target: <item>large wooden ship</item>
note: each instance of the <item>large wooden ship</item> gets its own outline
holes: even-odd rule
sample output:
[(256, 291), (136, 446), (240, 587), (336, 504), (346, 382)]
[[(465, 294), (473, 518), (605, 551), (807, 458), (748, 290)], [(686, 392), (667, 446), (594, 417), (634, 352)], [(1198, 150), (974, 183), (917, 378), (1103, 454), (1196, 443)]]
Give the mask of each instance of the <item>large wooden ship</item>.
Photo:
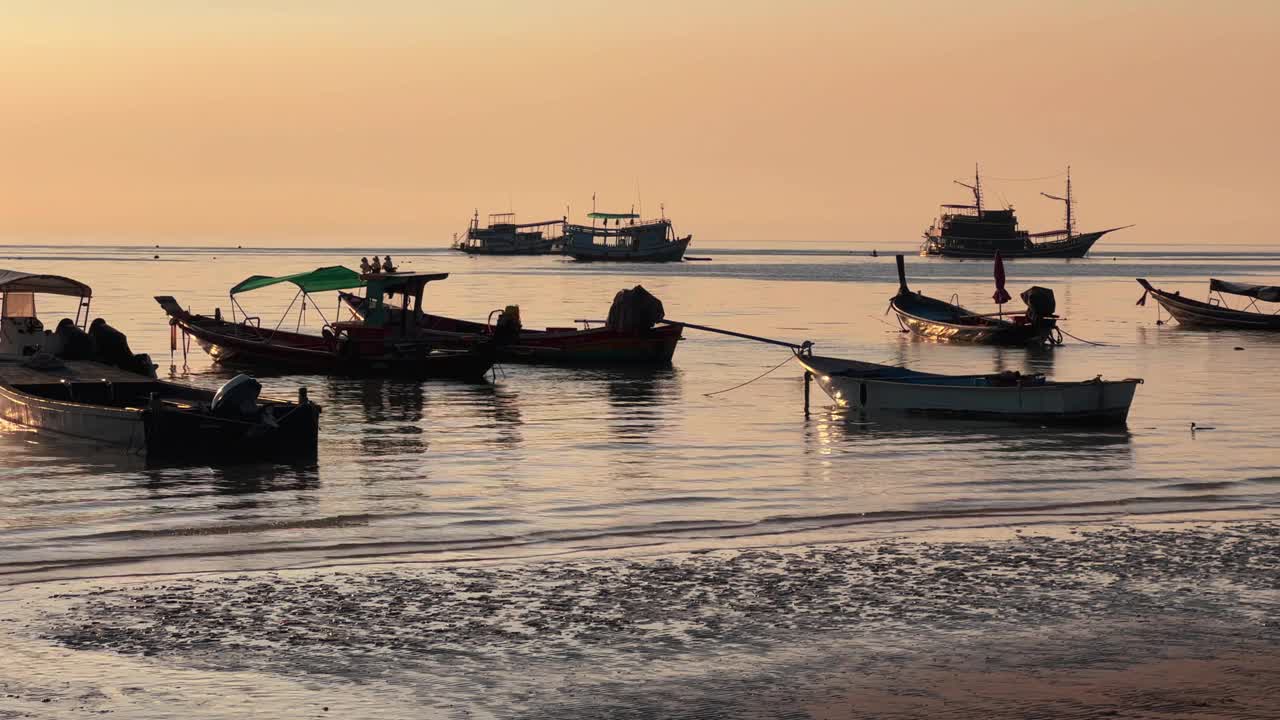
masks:
[(974, 204), (943, 204), (938, 218), (926, 232), (921, 254), (965, 258), (993, 258), (998, 251), (1005, 258), (1083, 258), (1102, 236), (1126, 226), (1082, 233), (1076, 231), (1074, 207), (1069, 167), (1067, 172), (1065, 197), (1040, 193), (1047, 198), (1062, 202), (1065, 207), (1065, 229), (1034, 233), (1021, 229), (1012, 206), (996, 210), (984, 207), (981, 177), (975, 165), (974, 184), (954, 181), (973, 192)]

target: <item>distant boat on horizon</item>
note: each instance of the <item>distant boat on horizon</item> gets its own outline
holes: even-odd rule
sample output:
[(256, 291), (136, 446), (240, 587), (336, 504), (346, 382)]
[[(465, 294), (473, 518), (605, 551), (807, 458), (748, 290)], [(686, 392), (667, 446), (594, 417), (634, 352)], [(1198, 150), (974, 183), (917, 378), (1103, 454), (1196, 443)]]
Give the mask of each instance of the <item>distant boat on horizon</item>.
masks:
[(997, 251), (1005, 258), (1083, 258), (1095, 243), (1105, 234), (1126, 228), (1131, 225), (1084, 233), (1076, 233), (1070, 171), (1068, 166), (1066, 180), (1066, 196), (1062, 197), (1041, 193), (1047, 198), (1063, 202), (1065, 206), (1065, 229), (1033, 233), (1020, 229), (1012, 206), (999, 210), (984, 209), (980, 172), (975, 164), (974, 184), (954, 181), (972, 191), (975, 199), (973, 205), (943, 204), (938, 218), (925, 233), (920, 255), (968, 258), (994, 258)]
[[(580, 261), (668, 262), (681, 260), (693, 236), (677, 237), (672, 223), (664, 214), (658, 219), (644, 220), (636, 213), (590, 212), (587, 217), (593, 221), (590, 226), (564, 223), (564, 253)], [(602, 225), (594, 224), (598, 219)]]
[(564, 219), (526, 223), (516, 223), (514, 212), (490, 214), (488, 226), (480, 228), (477, 209), (468, 228), (465, 238), (455, 240), (452, 247), (467, 254), (482, 255), (530, 255), (559, 254), (563, 235)]

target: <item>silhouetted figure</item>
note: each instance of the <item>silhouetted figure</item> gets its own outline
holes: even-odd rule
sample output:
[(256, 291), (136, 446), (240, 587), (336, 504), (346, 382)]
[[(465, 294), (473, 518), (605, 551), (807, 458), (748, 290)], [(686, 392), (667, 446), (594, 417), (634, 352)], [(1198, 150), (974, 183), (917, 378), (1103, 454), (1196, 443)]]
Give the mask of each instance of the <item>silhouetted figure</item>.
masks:
[(361, 274), (369, 274), (371, 271), (371, 265), (367, 257), (362, 257), (360, 263)]
[(395, 268), (392, 262), (391, 256), (389, 254), (385, 256), (383, 263), (383, 272), (388, 273), (395, 272)]
[(89, 335), (92, 340), (98, 361), (106, 364), (115, 366), (127, 371), (143, 374), (149, 374), (151, 370), (143, 361), (133, 354), (128, 344), (126, 336), (106, 323), (104, 319), (98, 317), (90, 325)]
[(371, 273), (377, 274), (382, 272), (381, 260), (378, 256), (374, 255), (372, 260)]

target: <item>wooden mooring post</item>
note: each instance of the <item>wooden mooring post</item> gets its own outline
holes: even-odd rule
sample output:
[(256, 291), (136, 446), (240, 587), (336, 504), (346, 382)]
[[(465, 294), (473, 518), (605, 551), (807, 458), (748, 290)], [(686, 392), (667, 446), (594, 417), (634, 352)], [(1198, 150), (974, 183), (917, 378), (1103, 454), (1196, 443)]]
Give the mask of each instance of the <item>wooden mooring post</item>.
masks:
[(804, 374), (804, 414), (807, 419), (810, 415), (810, 389), (812, 378), (812, 374), (810, 371), (806, 370)]

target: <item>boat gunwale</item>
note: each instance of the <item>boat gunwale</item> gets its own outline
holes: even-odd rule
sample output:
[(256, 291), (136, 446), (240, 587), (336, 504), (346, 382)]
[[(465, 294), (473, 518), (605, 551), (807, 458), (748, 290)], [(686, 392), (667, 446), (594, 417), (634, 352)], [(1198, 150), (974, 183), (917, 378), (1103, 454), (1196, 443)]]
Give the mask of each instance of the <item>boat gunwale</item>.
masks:
[[(973, 390), (1044, 391), (1055, 388), (1117, 384), (1144, 384), (1144, 378), (1127, 378), (1116, 380), (1105, 380), (1100, 377), (1086, 380), (1070, 381), (1045, 380), (1041, 383), (1020, 385), (979, 386), (951, 385), (912, 381), (891, 377), (877, 377), (871, 374), (883, 370), (896, 370), (905, 373), (905, 377), (924, 378), (985, 379), (998, 376), (998, 374), (976, 374), (954, 375), (916, 371), (894, 366), (881, 366), (877, 369), (842, 371), (821, 370), (808, 362), (813, 356), (798, 356), (800, 364), (815, 375), (826, 377), (837, 377), (866, 382), (900, 385), (907, 385), (914, 387)], [(816, 356), (821, 360), (840, 362), (850, 362), (845, 360), (823, 356)]]
[(1209, 320), (1249, 323), (1259, 328), (1273, 328), (1280, 327), (1280, 309), (1271, 314), (1231, 308), (1221, 305), (1214, 305), (1208, 302), (1177, 294), (1154, 287), (1144, 278), (1136, 278), (1144, 290), (1155, 296), (1156, 300), (1178, 319), (1181, 325), (1182, 321), (1169, 306), (1174, 307), (1181, 311), (1199, 315)]
[[(929, 318), (903, 309), (899, 302), (902, 293), (891, 298), (890, 304), (896, 313), (923, 322), (970, 331), (983, 329), (996, 330), (1022, 330), (1025, 326), (1019, 325), (1011, 321), (998, 318), (991, 318), (981, 315), (971, 313), (967, 316), (977, 319), (976, 325), (968, 325)], [(909, 295), (927, 300), (951, 308), (959, 310), (968, 310), (961, 306), (953, 304), (924, 295), (918, 291), (911, 291)], [(1011, 313), (1011, 317), (1016, 317), (1020, 315)]]

